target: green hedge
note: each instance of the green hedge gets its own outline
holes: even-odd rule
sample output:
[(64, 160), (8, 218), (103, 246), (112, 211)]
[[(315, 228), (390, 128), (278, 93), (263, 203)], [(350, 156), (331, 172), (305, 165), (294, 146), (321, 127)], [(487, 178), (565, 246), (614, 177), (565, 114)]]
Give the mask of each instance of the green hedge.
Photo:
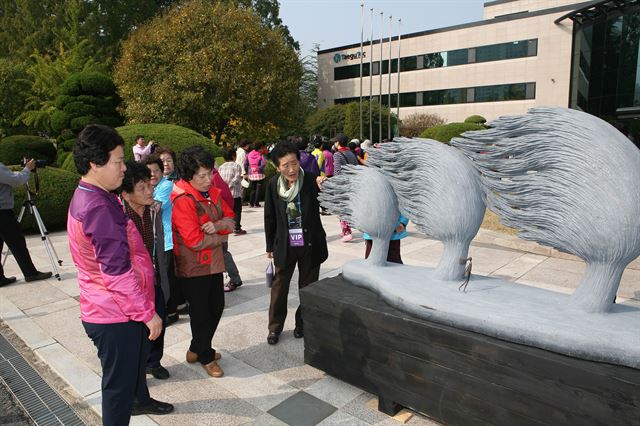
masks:
[(436, 140), (441, 142), (448, 143), (452, 138), (460, 136), (463, 133), (467, 131), (478, 130), (483, 130), (487, 128), (483, 125), (471, 123), (451, 123), (447, 124), (435, 126), (425, 130), (420, 136), (422, 138), (426, 138)]
[(63, 149), (58, 149), (57, 153), (56, 162), (56, 167), (57, 167), (61, 168), (63, 165), (65, 161), (71, 154), (70, 152), (62, 150)]
[(72, 153), (70, 153), (70, 154), (64, 161), (60, 167), (62, 169), (69, 172), (79, 175), (73, 157)]
[(132, 148), (135, 143), (135, 137), (140, 134), (144, 136), (147, 142), (152, 139), (160, 146), (172, 149), (179, 156), (182, 151), (191, 146), (198, 145), (202, 146), (214, 155), (214, 157), (222, 156), (220, 147), (216, 146), (212, 140), (190, 129), (180, 126), (168, 124), (139, 124), (137, 125), (131, 125), (115, 128), (125, 141), (125, 156), (128, 160), (133, 158)]
[(6, 165), (15, 165), (22, 164), (24, 158), (31, 158), (47, 160), (48, 164), (54, 164), (56, 159), (56, 148), (52, 143), (45, 139), (37, 136), (19, 135), (15, 135), (3, 139), (0, 145), (0, 161)]
[(71, 96), (88, 95), (109, 96), (115, 93), (115, 87), (110, 77), (98, 72), (79, 72), (71, 75), (61, 86), (60, 93)]
[(487, 120), (483, 117), (479, 115), (471, 115), (464, 120), (464, 123), (469, 123), (482, 124), (486, 123)]
[[(40, 194), (36, 199), (36, 205), (46, 227), (48, 231), (61, 230), (66, 228), (67, 213), (69, 204), (74, 191), (78, 184), (79, 177), (77, 173), (70, 173), (61, 169), (50, 167), (38, 169), (40, 184)], [(26, 195), (25, 187), (19, 187), (14, 189), (15, 199), (15, 204), (14, 211), (18, 214)], [(25, 214), (22, 223), (25, 230), (32, 232), (38, 232), (38, 227), (33, 217), (29, 214)], [(30, 178), (30, 185), (33, 192), (34, 189), (34, 179), (33, 174)]]

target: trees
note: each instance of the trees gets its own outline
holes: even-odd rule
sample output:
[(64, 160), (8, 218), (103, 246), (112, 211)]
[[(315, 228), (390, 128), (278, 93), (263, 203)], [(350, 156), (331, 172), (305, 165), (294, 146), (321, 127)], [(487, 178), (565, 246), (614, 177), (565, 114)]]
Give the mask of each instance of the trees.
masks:
[(0, 58), (0, 105), (3, 105), (0, 109), (0, 137), (10, 133), (15, 126), (14, 123), (23, 110), (27, 102), (26, 98), (30, 85), (27, 80), (26, 67), (23, 63)]
[(230, 127), (231, 123), (236, 122), (249, 127), (279, 126), (286, 125), (297, 98), (302, 72), (295, 50), (285, 43), (280, 30), (267, 29), (251, 10), (203, 0), (196, 0), (170, 10), (166, 15), (156, 18), (133, 33), (123, 45), (122, 56), (115, 66), (114, 79), (124, 103), (124, 113), (131, 123), (162, 122), (177, 124), (214, 136), (217, 144)]
[[(363, 126), (363, 135), (365, 139), (369, 139), (374, 143), (380, 141), (379, 129), (380, 115), (380, 106), (378, 102), (374, 101), (371, 108), (372, 114), (372, 135), (369, 134), (369, 102), (364, 100), (362, 104)], [(358, 102), (353, 102), (346, 105), (344, 132), (348, 137), (359, 137), (360, 131), (360, 108)], [(397, 125), (397, 119), (396, 115), (390, 112), (389, 107), (382, 105), (382, 139), (386, 138), (388, 134), (388, 118), (391, 113), (391, 126), (392, 130)]]
[(344, 133), (345, 122), (346, 106), (342, 104), (336, 104), (316, 111), (309, 115), (306, 121), (306, 127), (309, 134), (317, 134), (331, 137), (338, 133)]
[(415, 113), (401, 120), (400, 131), (400, 135), (406, 137), (414, 137), (418, 136), (427, 129), (439, 125), (445, 124), (447, 120), (434, 113)]

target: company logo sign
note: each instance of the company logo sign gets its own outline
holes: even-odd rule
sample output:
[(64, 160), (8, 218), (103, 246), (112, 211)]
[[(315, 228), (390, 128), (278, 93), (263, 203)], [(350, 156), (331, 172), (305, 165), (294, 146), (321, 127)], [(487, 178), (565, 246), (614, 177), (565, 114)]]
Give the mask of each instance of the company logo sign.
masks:
[(358, 52), (349, 54), (343, 53), (336, 53), (333, 57), (334, 63), (339, 63), (344, 60), (353, 60), (362, 58), (366, 58), (366, 52)]

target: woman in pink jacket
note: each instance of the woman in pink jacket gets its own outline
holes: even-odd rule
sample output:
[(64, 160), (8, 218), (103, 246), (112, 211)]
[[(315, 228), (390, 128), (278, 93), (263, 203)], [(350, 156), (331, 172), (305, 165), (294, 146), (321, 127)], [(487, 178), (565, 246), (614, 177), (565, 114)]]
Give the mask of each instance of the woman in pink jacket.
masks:
[(78, 271), (81, 319), (86, 332), (97, 348), (102, 367), (102, 416), (104, 425), (127, 425), (131, 415), (146, 414), (167, 414), (173, 410), (173, 405), (151, 399), (146, 382), (146, 362), (149, 351), (149, 340), (157, 339), (162, 329), (162, 322), (154, 309), (154, 275), (152, 262), (140, 235), (133, 222), (125, 215), (122, 204), (112, 192), (121, 185), (126, 168), (124, 162), (123, 139), (110, 127), (99, 125), (88, 125), (79, 135), (73, 153), (76, 168), (82, 176), (70, 204), (67, 227), (71, 254)]
[(265, 178), (266, 159), (262, 152), (263, 143), (259, 141), (256, 141), (253, 146), (253, 150), (247, 154), (244, 166), (247, 173), (247, 177), (250, 183), (249, 192), (249, 203), (251, 207), (260, 207), (259, 200), (261, 185)]

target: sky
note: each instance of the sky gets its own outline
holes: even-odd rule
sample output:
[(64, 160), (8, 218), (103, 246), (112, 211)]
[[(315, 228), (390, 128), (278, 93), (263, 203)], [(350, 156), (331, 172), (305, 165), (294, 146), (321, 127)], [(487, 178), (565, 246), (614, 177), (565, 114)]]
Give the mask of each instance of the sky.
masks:
[[(292, 35), (300, 44), (302, 56), (309, 54), (315, 42), (320, 45), (320, 50), (352, 44), (360, 42), (361, 26), (361, 5), (363, 1), (357, 0), (280, 0), (280, 17), (288, 27)], [(384, 12), (384, 37), (388, 38), (389, 15), (393, 16), (392, 36), (396, 36), (398, 31), (398, 18), (402, 19), (401, 33), (406, 34), (482, 20), (484, 0), (364, 0), (364, 33), (366, 41), (370, 33), (370, 9), (374, 8), (374, 41), (380, 37), (380, 12)]]

